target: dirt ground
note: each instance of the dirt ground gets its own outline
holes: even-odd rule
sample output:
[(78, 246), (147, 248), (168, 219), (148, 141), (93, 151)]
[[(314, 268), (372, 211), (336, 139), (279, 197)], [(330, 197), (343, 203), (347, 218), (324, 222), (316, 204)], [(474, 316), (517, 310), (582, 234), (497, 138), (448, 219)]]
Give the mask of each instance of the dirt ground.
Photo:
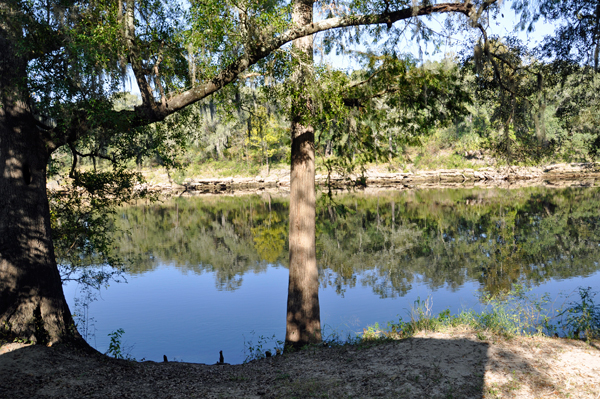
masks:
[(28, 398), (368, 398), (372, 397), (397, 398), (600, 398), (600, 342), (588, 343), (564, 339), (520, 337), (509, 339), (467, 331), (454, 330), (442, 333), (423, 332), (412, 338), (391, 342), (327, 348), (319, 347), (239, 365), (211, 365), (169, 362), (163, 363), (117, 360), (98, 354), (88, 354), (63, 346), (50, 347), (10, 344), (0, 347), (0, 398), (13, 399)]

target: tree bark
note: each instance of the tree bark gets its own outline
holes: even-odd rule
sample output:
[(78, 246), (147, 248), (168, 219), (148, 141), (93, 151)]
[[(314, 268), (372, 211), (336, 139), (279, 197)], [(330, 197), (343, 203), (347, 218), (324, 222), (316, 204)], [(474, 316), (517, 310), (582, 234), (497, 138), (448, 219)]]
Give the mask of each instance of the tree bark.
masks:
[[(302, 116), (311, 111), (311, 102), (306, 92), (302, 93), (303, 88), (309, 77), (313, 62), (313, 40), (311, 36), (293, 41), (293, 50), (297, 60), (297, 65), (293, 75), (294, 83), (301, 93), (292, 104), (291, 133), (292, 138), (291, 157), (290, 208), (289, 229), (289, 280), (287, 305), (286, 346), (300, 347), (310, 343), (321, 342), (320, 312), (318, 293), (318, 273), (316, 261), (315, 230), (315, 207), (316, 201), (315, 186), (314, 139), (314, 127), (302, 122)], [(313, 15), (313, 0), (296, 0), (292, 14), (293, 22), (299, 26), (311, 23)]]
[[(25, 85), (27, 74), (26, 67), (27, 61), (19, 52), (18, 45), (8, 31), (10, 25), (0, 23), (0, 100), (0, 337), (25, 339), (35, 343), (52, 344), (67, 341), (84, 342), (76, 330), (62, 290), (61, 279), (57, 268), (51, 234), (49, 205), (46, 190), (46, 168), (49, 157), (55, 146), (40, 128), (26, 101), (28, 95)], [(21, 34), (17, 28), (16, 35)]]
[(79, 338), (64, 296), (60, 276), (56, 264), (50, 228), (50, 215), (46, 189), (46, 166), (49, 154), (41, 140), (36, 140), (36, 126), (32, 116), (19, 103), (7, 107), (5, 102), (0, 112), (0, 323), (3, 333), (10, 337), (24, 338), (34, 343), (55, 343), (74, 340)]

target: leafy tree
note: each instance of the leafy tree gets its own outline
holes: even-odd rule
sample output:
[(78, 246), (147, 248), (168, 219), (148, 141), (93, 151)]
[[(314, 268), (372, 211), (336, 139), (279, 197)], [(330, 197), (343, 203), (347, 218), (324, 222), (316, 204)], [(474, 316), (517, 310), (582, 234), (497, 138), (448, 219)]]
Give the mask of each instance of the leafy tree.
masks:
[(556, 149), (555, 142), (548, 139), (545, 127), (545, 112), (548, 105), (548, 85), (543, 82), (549, 78), (550, 70), (548, 66), (536, 60), (524, 46), (516, 39), (487, 38), (475, 47), (475, 54), (466, 58), (464, 63), (466, 70), (474, 75), (475, 92), (478, 100), (490, 106), (489, 114), (492, 130), (487, 130), (489, 147), (497, 154), (505, 157), (509, 164), (515, 161), (539, 160)]
[(315, 94), (317, 111), (312, 118), (317, 130), (319, 144), (324, 145), (323, 152), (326, 167), (331, 171), (345, 172), (364, 167), (367, 162), (386, 160), (396, 155), (399, 149), (406, 145), (415, 144), (438, 128), (450, 125), (459, 117), (467, 112), (466, 107), (470, 102), (470, 96), (456, 65), (450, 61), (429, 63), (419, 66), (417, 60), (407, 56), (364, 54), (365, 68), (348, 75), (339, 71), (324, 70), (319, 74), (321, 91)]
[[(387, 107), (403, 108), (404, 113), (396, 120), (403, 120), (416, 131), (423, 129), (434, 120), (442, 122), (444, 118), (439, 118), (445, 111), (449, 115), (454, 114), (453, 103), (447, 96), (444, 112), (434, 112), (440, 109), (433, 106), (447, 91), (445, 87), (451, 80), (432, 79), (433, 74), (424, 73), (420, 82), (417, 74), (410, 79), (405, 79), (406, 67), (402, 62), (394, 62), (394, 57), (389, 57), (387, 62), (376, 65), (382, 68), (363, 81), (344, 88), (343, 74), (332, 73), (333, 79), (323, 85), (327, 94), (321, 97), (321, 104), (311, 87), (320, 88), (314, 71), (312, 38), (295, 40), (292, 50), (292, 66), (285, 92), (290, 98), (289, 104), (292, 140), (290, 198), (290, 273), (288, 293), (286, 336), (286, 345), (296, 347), (321, 341), (315, 237), (315, 133), (320, 126), (325, 135), (337, 132), (339, 136), (330, 138), (329, 142), (336, 141), (340, 147), (347, 146), (353, 134), (367, 160), (377, 149), (377, 132), (375, 128), (382, 118), (381, 114), (386, 112), (379, 101), (372, 101), (367, 112), (383, 108), (379, 118), (364, 118), (362, 126), (358, 127), (356, 110), (347, 110), (346, 105), (361, 105), (362, 96), (368, 101), (385, 96), (383, 102)], [(384, 20), (389, 32), (395, 22), (391, 16), (403, 11), (390, 11), (390, 4), (356, 1), (340, 7), (331, 7), (328, 12), (344, 14), (348, 9), (367, 13), (383, 9)], [(314, 0), (297, 0), (292, 5), (292, 21), (299, 25), (310, 23), (313, 19)], [(347, 33), (346, 40), (360, 42), (359, 33), (370, 35), (379, 41), (383, 36), (381, 24), (353, 35), (350, 31), (344, 31), (336, 38), (334, 34), (326, 39), (329, 43)], [(394, 47), (403, 35), (404, 29), (388, 33), (384, 48)], [(484, 10), (494, 2), (480, 4), (480, 8), (469, 15), (476, 21)], [(415, 34), (427, 40), (429, 30), (416, 28)], [(408, 87), (412, 80), (422, 89), (413, 94)], [(411, 12), (412, 16), (431, 13), (423, 8)], [(338, 93), (347, 94), (345, 89), (350, 92), (349, 98), (342, 98)], [(427, 88), (436, 94), (427, 96)], [(353, 99), (352, 91), (358, 92)], [(459, 108), (463, 101), (457, 101)], [(418, 109), (424, 105), (426, 110)]]
[(256, 108), (252, 114), (254, 123), (247, 140), (249, 146), (258, 151), (260, 159), (263, 160), (267, 168), (267, 175), (269, 172), (269, 160), (276, 155), (281, 156), (281, 146), (276, 145), (285, 141), (287, 131), (284, 127), (280, 126), (274, 115), (269, 115), (265, 107), (260, 106)]
[[(315, 207), (316, 203), (315, 178), (314, 128), (307, 117), (312, 110), (313, 105), (311, 97), (306, 89), (313, 81), (313, 39), (311, 35), (294, 40), (292, 49), (293, 67), (289, 87), (293, 88), (290, 109), (291, 131), (291, 159), (289, 236), (290, 260), (285, 344), (297, 348), (307, 344), (321, 341), (320, 310), (318, 295), (318, 273), (316, 259), (315, 230)], [(304, 26), (313, 22), (313, 0), (296, 0), (292, 5), (292, 21), (295, 26)]]
[(519, 26), (530, 31), (534, 30), (537, 22), (542, 20), (555, 26), (553, 34), (546, 36), (537, 49), (538, 57), (548, 63), (548, 68), (551, 72), (550, 87), (554, 87), (557, 99), (556, 114), (568, 136), (584, 137), (583, 140), (587, 142), (591, 155), (595, 156), (600, 146), (600, 135), (596, 118), (600, 101), (598, 94), (598, 73), (600, 69), (600, 3), (595, 0), (569, 0), (561, 3), (544, 0), (519, 0), (513, 3), (513, 8), (521, 17)]

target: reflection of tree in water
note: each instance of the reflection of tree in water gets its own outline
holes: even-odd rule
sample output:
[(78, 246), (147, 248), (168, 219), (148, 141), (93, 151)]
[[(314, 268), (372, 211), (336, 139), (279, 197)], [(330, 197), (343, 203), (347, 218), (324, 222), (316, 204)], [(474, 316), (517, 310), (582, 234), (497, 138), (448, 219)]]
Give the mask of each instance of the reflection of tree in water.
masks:
[(277, 261), (284, 252), (287, 236), (287, 225), (281, 224), (281, 218), (277, 213), (268, 216), (264, 223), (256, 227), (252, 228), (253, 241), (259, 257), (269, 263), (276, 263)]
[[(205, 198), (183, 199), (160, 205), (131, 207), (123, 210), (122, 216), (118, 222), (125, 233), (120, 239), (120, 255), (131, 264), (127, 271), (133, 274), (138, 274), (155, 269), (161, 264), (173, 265), (185, 272), (201, 273), (206, 272), (214, 272), (216, 276), (216, 284), (219, 289), (233, 290), (241, 286), (243, 274), (250, 271), (257, 273), (266, 270), (265, 251), (257, 251), (253, 238), (253, 229), (266, 225), (270, 226), (272, 231), (280, 231), (287, 222), (278, 215), (269, 219), (268, 205), (256, 195), (242, 198)], [(288, 209), (282, 202), (272, 207), (274, 212), (281, 214), (283, 209)], [(268, 261), (281, 262), (271, 248)], [(287, 236), (279, 240), (285, 243)]]
[[(598, 270), (597, 260), (600, 249), (598, 205), (600, 201), (600, 191), (596, 189), (547, 190), (541, 187), (515, 190), (485, 189), (455, 190), (427, 190), (404, 192), (383, 192), (375, 196), (356, 194), (335, 197), (336, 204), (320, 204), (317, 215), (317, 251), (320, 267), (321, 287), (331, 287), (341, 294), (357, 284), (370, 287), (381, 297), (404, 296), (415, 283), (422, 282), (432, 289), (444, 286), (454, 291), (468, 281), (478, 281), (485, 292), (494, 293), (508, 290), (516, 282), (538, 284), (549, 279), (588, 275)], [(286, 199), (255, 196), (181, 199), (159, 206), (144, 206), (125, 208), (118, 222), (128, 232), (118, 239), (121, 255), (130, 262), (130, 272), (134, 274), (154, 269), (160, 264), (171, 264), (185, 272), (215, 272), (218, 289), (233, 290), (241, 286), (243, 273), (264, 271), (269, 264), (288, 265), (287, 238), (288, 208)]]

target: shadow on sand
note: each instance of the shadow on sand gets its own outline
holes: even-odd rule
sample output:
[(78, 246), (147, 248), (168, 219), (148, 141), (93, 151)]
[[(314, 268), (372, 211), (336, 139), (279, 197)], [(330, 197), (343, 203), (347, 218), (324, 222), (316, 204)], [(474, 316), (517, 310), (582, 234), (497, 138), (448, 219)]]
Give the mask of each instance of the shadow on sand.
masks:
[(133, 362), (108, 358), (99, 354), (84, 354), (62, 346), (48, 348), (40, 346), (4, 348), (0, 352), (0, 397), (23, 398), (76, 398), (85, 397), (122, 398), (212, 397), (259, 398), (325, 397), (334, 398), (360, 397), (413, 398), (473, 398), (513, 396), (522, 392), (550, 392), (556, 390), (555, 383), (543, 367), (545, 360), (541, 357), (558, 353), (551, 345), (565, 345), (558, 340), (546, 339), (540, 342), (547, 347), (540, 353), (540, 345), (532, 345), (524, 340), (508, 345), (487, 342), (479, 339), (472, 333), (457, 334), (431, 333), (425, 336), (384, 343), (378, 342), (329, 348), (314, 348), (239, 365), (211, 365), (184, 363)]

